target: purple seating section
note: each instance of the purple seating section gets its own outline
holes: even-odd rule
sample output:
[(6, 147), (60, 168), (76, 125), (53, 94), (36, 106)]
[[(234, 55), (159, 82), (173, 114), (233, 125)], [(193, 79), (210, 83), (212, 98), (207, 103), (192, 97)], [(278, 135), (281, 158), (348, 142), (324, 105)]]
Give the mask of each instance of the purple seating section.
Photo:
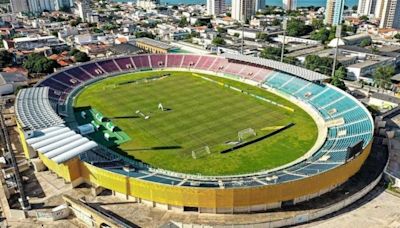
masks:
[(98, 74), (100, 73), (98, 73), (100, 69), (99, 68), (95, 63), (91, 63), (89, 64), (83, 65), (80, 67), (89, 73), (93, 76), (95, 77), (100, 75)]
[(133, 60), (135, 64), (138, 69), (143, 68), (150, 68), (150, 66), (149, 59), (147, 55), (143, 55), (145, 56), (136, 56), (132, 57)]
[(134, 66), (131, 61), (130, 57), (125, 58), (115, 59), (115, 60), (119, 67), (123, 70), (134, 69)]
[(168, 55), (167, 66), (168, 67), (180, 67), (182, 62), (183, 56), (181, 55), (170, 55), (169, 57)]
[(76, 78), (82, 81), (86, 81), (91, 79), (92, 77), (85, 72), (83, 71), (78, 67), (75, 67), (70, 69), (64, 72), (68, 73), (66, 74), (72, 75)]
[(51, 78), (53, 79), (62, 82), (64, 84), (68, 85), (70, 87), (74, 87), (76, 85), (81, 84), (81, 81), (74, 77), (72, 77), (62, 72)]
[(200, 69), (204, 69), (207, 70), (213, 63), (215, 59), (216, 58), (214, 58), (207, 56), (202, 56), (197, 65), (196, 68)]
[(200, 57), (201, 56), (193, 55), (185, 55), (182, 64), (181, 68), (182, 67), (194, 67), (198, 61)]
[(98, 61), (99, 66), (107, 72), (110, 73), (119, 71), (118, 65), (117, 67), (112, 59), (111, 60), (107, 60), (99, 62)]
[(61, 102), (65, 101), (68, 94), (74, 87), (93, 78), (109, 73), (132, 70), (132, 69), (157, 68), (169, 67), (170, 68), (193, 68), (201, 70), (206, 70), (225, 73), (239, 76), (244, 79), (248, 79), (258, 82), (262, 82), (274, 71), (265, 67), (257, 66), (244, 63), (233, 62), (226, 59), (215, 56), (185, 55), (173, 54), (163, 55), (165, 54), (154, 54), (152, 55), (139, 55), (131, 57), (126, 57), (100, 61), (96, 63), (90, 63), (69, 69), (64, 72), (60, 72), (51, 77), (46, 79), (39, 84), (42, 86), (47, 86), (52, 89), (49, 95), (51, 99)]
[(166, 55), (152, 55), (150, 56), (151, 62), (152, 69), (153, 68), (161, 68), (165, 66), (166, 59)]

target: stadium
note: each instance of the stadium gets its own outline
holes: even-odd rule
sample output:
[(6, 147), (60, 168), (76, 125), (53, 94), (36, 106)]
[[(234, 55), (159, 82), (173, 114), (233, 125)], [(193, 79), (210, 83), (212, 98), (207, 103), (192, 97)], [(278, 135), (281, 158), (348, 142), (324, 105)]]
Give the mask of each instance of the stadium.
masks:
[(370, 153), (374, 128), (372, 117), (364, 106), (349, 94), (326, 83), (327, 76), (291, 65), (270, 60), (240, 55), (224, 54), (219, 56), (187, 54), (144, 54), (99, 60), (64, 69), (46, 77), (32, 88), (22, 90), (17, 94), (16, 107), (18, 127), (26, 156), (38, 170), (43, 165), (74, 186), (84, 183), (111, 190), (117, 195), (168, 210), (208, 213), (240, 213), (265, 210), (292, 205), (323, 195), (344, 183), (358, 171)]

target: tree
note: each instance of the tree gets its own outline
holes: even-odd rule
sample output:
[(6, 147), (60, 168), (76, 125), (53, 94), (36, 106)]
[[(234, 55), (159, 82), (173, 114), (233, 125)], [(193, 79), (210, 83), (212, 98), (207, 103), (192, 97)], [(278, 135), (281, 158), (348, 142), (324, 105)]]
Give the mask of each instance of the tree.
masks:
[(53, 73), (55, 68), (59, 67), (59, 65), (56, 61), (49, 59), (44, 56), (40, 54), (34, 53), (35, 54), (30, 54), (24, 62), (23, 67), (28, 70), (29, 73)]
[(320, 29), (325, 27), (323, 20), (321, 19), (314, 18), (312, 21), (311, 27), (312, 26), (314, 30)]
[(305, 59), (304, 66), (308, 69), (319, 72), (326, 75), (330, 75), (330, 74), (332, 70), (333, 63), (333, 59), (329, 57), (320, 57), (317, 55), (308, 55)]
[[(281, 48), (275, 47), (267, 47), (263, 49), (260, 54), (260, 57), (263, 58), (275, 60), (280, 60), (281, 52)], [(286, 52), (286, 51), (287, 50), (283, 51)]]
[(217, 27), (217, 32), (220, 33), (226, 33), (227, 31), (227, 29), (223, 27)]
[(369, 19), (369, 17), (365, 15), (363, 15), (359, 17), (359, 21), (360, 20), (364, 22), (368, 21)]
[(299, 19), (292, 19), (287, 22), (287, 29), (286, 31), (288, 36), (302, 36), (307, 34), (311, 32), (313, 27), (306, 25), (304, 21)]
[(9, 51), (4, 50), (2, 51), (0, 51), (0, 67), (3, 68), (7, 66), (12, 64), (13, 54), (8, 52)]
[(187, 26), (189, 22), (188, 22), (186, 17), (184, 16), (182, 16), (178, 24), (178, 27), (186, 27)]
[(270, 39), (270, 37), (268, 36), (269, 35), (263, 32), (257, 32), (256, 35), (256, 39), (262, 40), (265, 41), (269, 41)]
[(380, 66), (374, 71), (373, 75), (374, 85), (379, 88), (387, 89), (392, 84), (391, 81), (391, 77), (395, 74), (395, 70), (393, 66)]
[(135, 37), (137, 38), (146, 37), (153, 39), (154, 39), (155, 36), (151, 33), (146, 31), (139, 31), (135, 33)]
[(277, 26), (281, 24), (281, 20), (280, 20), (277, 18), (275, 18), (271, 23), (272, 26)]
[(86, 62), (90, 60), (90, 57), (86, 54), (88, 53), (82, 52), (78, 51), (80, 52), (75, 53), (74, 56), (76, 62)]
[(346, 76), (347, 75), (347, 71), (345, 67), (341, 66), (335, 72), (333, 78), (332, 76), (331, 84), (343, 90), (346, 90), (346, 86), (343, 80)]
[(358, 5), (354, 5), (352, 8), (353, 11), (357, 11), (358, 7)]
[(363, 47), (370, 46), (372, 43), (370, 39), (363, 39), (360, 43), (360, 47)]
[(400, 33), (398, 33), (394, 35), (395, 40), (396, 39), (400, 39)]
[(220, 37), (216, 37), (212, 40), (212, 44), (213, 44), (218, 46), (219, 45), (225, 45), (226, 43), (224, 39)]
[(240, 34), (238, 33), (234, 33), (234, 35), (232, 36), (236, 37), (240, 37)]
[(322, 42), (322, 44), (324, 44), (328, 41), (330, 41), (331, 35), (330, 37), (331, 31), (326, 28), (322, 28), (316, 31), (312, 32), (311, 37), (311, 39), (316, 40), (318, 40)]

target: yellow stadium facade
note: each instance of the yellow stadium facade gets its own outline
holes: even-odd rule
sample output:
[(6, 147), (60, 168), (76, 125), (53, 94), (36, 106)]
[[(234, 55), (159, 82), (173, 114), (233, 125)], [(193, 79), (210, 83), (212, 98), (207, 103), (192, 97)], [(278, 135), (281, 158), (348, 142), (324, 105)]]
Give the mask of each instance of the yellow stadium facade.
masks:
[[(101, 187), (111, 190), (114, 194), (125, 197), (126, 199), (133, 198), (140, 202), (146, 203), (152, 206), (180, 211), (184, 211), (186, 207), (197, 208), (199, 212), (212, 213), (228, 213), (258, 211), (280, 207), (283, 202), (290, 201), (297, 203), (308, 200), (327, 192), (345, 182), (358, 171), (370, 153), (372, 142), (359, 155), (352, 160), (334, 169), (306, 178), (279, 184), (268, 185), (257, 187), (245, 187), (220, 189), (210, 188), (188, 187), (169, 185), (146, 181), (111, 172), (94, 166), (82, 161), (78, 157), (61, 164), (56, 163), (40, 153), (38, 153), (39, 157), (47, 168), (54, 172), (75, 187), (82, 183), (86, 183), (96, 187)], [(27, 143), (23, 141), (23, 148), (28, 150)], [(19, 128), (20, 136), (24, 135), (22, 129)], [(27, 156), (31, 151), (24, 151)]]

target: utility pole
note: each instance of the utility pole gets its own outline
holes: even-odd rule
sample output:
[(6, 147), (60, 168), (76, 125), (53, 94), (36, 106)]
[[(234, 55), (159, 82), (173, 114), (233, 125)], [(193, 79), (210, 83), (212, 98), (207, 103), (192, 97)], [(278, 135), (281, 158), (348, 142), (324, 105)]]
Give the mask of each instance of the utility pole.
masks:
[(246, 22), (243, 22), (242, 25), (242, 33), (241, 48), (241, 53), (243, 56), (244, 52), (244, 23)]
[(340, 38), (341, 40), (341, 35), (342, 27), (341, 25), (337, 25), (336, 30), (336, 38), (337, 40), (335, 49), (334, 58), (332, 69), (332, 72), (331, 77), (334, 77), (335, 73), (336, 66), (337, 62), (338, 49)]
[(280, 61), (283, 62), (284, 58), (285, 44), (286, 38), (287, 22), (287, 18), (285, 18), (282, 23), (283, 33), (282, 47), (281, 52), (281, 57)]
[(19, 201), (21, 205), (21, 207), (24, 211), (30, 209), (30, 205), (28, 200), (25, 194), (22, 183), (22, 178), (21, 178), (18, 166), (17, 161), (13, 152), (8, 132), (5, 122), (3, 114), (3, 107), (0, 103), (0, 120), (1, 134), (3, 138), (3, 141), (5, 145), (5, 156), (10, 163), (11, 161), (11, 164), (14, 170), (14, 175), (17, 187), (19, 191), (20, 196)]

